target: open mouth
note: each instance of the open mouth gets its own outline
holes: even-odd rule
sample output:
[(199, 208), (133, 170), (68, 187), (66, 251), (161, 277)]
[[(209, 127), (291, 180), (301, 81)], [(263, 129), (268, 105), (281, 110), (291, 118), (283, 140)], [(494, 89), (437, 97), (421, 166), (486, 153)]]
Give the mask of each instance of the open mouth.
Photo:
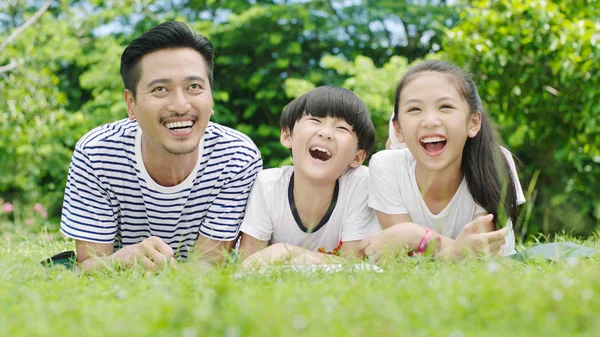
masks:
[(187, 120), (185, 121), (167, 122), (163, 124), (165, 127), (172, 131), (177, 132), (182, 132), (182, 133), (190, 130), (194, 126), (195, 122), (191, 120)]
[(332, 158), (331, 152), (327, 149), (320, 147), (316, 146), (309, 148), (309, 152), (312, 157), (318, 160), (323, 161), (327, 161)]
[(446, 138), (442, 136), (429, 136), (421, 138), (420, 143), (427, 153), (432, 154), (437, 154), (441, 152), (445, 146), (447, 142)]

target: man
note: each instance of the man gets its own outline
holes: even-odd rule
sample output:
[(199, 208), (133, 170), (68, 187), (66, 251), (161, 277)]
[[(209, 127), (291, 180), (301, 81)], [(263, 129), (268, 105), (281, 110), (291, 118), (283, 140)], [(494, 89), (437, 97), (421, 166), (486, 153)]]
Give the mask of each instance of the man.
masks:
[(76, 240), (77, 260), (84, 270), (98, 270), (115, 262), (127, 268), (139, 262), (149, 269), (155, 269), (188, 257), (193, 246), (212, 262), (220, 262), (224, 256), (223, 251), (231, 249), (238, 235), (248, 195), (254, 180), (262, 166), (261, 154), (251, 140), (241, 133), (209, 121), (213, 111), (212, 91), (213, 85), (213, 46), (207, 38), (193, 32), (182, 22), (166, 22), (151, 29), (133, 41), (122, 54), (120, 71), (125, 88), (124, 96), (130, 118), (95, 128), (80, 139), (75, 148), (66, 185), (60, 232)]

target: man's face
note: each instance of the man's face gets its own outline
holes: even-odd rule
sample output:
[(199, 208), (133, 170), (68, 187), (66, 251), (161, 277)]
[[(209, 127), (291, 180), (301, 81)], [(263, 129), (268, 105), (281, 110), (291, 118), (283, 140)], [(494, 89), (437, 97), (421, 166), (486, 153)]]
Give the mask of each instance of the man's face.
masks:
[(213, 112), (212, 94), (205, 59), (201, 54), (191, 48), (176, 48), (159, 50), (146, 55), (140, 60), (141, 77), (137, 85), (135, 98), (130, 90), (125, 90), (125, 97), (128, 107), (129, 119), (136, 119), (142, 131), (142, 148), (157, 155), (167, 154), (184, 155), (195, 153)]

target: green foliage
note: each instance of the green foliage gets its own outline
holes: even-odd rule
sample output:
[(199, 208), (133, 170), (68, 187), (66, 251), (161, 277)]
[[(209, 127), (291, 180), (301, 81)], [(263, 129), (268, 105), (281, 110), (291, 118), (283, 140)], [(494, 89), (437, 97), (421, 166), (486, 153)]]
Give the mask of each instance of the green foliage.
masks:
[(526, 182), (536, 170), (540, 170), (537, 186), (537, 197), (530, 234), (541, 230), (546, 233), (563, 229), (579, 233), (587, 233), (599, 223), (600, 198), (597, 192), (600, 188), (600, 107), (597, 103), (600, 98), (600, 79), (595, 74), (596, 65), (600, 62), (600, 25), (597, 19), (600, 5), (595, 1), (558, 2), (552, 1), (532, 1), (517, 2), (502, 0), (491, 3), (487, 1), (475, 1), (461, 14), (461, 22), (449, 32), (444, 44), (444, 51), (449, 58), (472, 72), (479, 85), (480, 93), (492, 117), (497, 123), (503, 138), (524, 164), (522, 181)]
[[(23, 199), (32, 203), (36, 201), (47, 202), (61, 198), (70, 157), (76, 141), (86, 130), (89, 126), (82, 122), (85, 118), (79, 113), (70, 113), (65, 110), (68, 103), (65, 93), (59, 89), (66, 63), (72, 62), (79, 53), (80, 45), (73, 35), (68, 24), (50, 13), (46, 13), (34, 25), (24, 32), (0, 54), (0, 65), (8, 64), (13, 59), (17, 64), (16, 68), (0, 74), (0, 159), (0, 193), (8, 199)], [(4, 20), (1, 25), (5, 31), (10, 31), (27, 19), (36, 9), (29, 11), (22, 10), (26, 1), (14, 1), (6, 5), (5, 12), (13, 20)]]

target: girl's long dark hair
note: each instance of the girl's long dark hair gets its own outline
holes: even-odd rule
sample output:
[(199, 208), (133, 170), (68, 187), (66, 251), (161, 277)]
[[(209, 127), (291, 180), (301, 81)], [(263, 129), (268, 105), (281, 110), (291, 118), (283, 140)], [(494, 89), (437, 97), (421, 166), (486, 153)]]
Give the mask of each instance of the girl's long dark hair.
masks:
[(409, 69), (397, 86), (395, 93), (394, 120), (398, 118), (399, 110), (398, 106), (402, 89), (422, 72), (437, 72), (445, 76), (452, 83), (468, 104), (471, 113), (481, 112), (481, 127), (477, 135), (473, 138), (467, 138), (463, 151), (461, 166), (462, 172), (466, 180), (468, 188), (475, 201), (489, 213), (494, 215), (495, 228), (498, 229), (499, 220), (505, 223), (506, 217), (510, 218), (513, 224), (517, 223), (518, 212), (516, 191), (514, 180), (519, 178), (511, 176), (509, 164), (501, 149), (499, 137), (496, 131), (484, 110), (476, 85), (468, 73), (460, 68), (451, 64), (434, 60), (427, 60)]

